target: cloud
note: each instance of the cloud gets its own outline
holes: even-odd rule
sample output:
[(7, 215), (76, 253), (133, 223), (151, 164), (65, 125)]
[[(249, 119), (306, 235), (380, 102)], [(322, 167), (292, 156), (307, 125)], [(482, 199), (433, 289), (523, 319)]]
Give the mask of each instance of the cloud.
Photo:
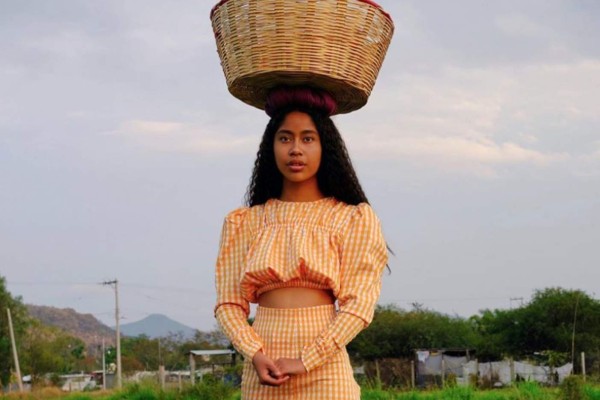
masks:
[[(446, 66), (435, 72), (412, 73), (402, 72), (387, 81), (392, 83), (376, 90), (367, 110), (335, 118), (354, 157), (370, 160), (385, 160), (397, 163), (408, 162), (421, 168), (444, 173), (465, 173), (483, 176), (496, 176), (508, 167), (524, 166), (539, 169), (557, 165), (573, 171), (575, 175), (596, 174), (598, 160), (596, 146), (589, 142), (589, 131), (598, 126), (598, 116), (594, 105), (600, 103), (600, 95), (594, 88), (596, 82), (600, 82), (600, 62), (593, 60), (582, 60), (567, 64), (543, 64), (518, 67), (473, 68)], [(258, 135), (245, 133), (256, 129), (248, 129), (237, 119), (211, 119), (203, 115), (190, 122), (133, 119), (122, 122), (114, 132), (156, 151), (180, 152), (219, 156), (247, 154), (249, 148), (256, 149), (259, 141)]]
[(165, 152), (175, 152), (201, 154), (207, 156), (219, 156), (226, 155), (247, 154), (249, 148), (256, 149), (258, 142), (257, 135), (248, 135), (240, 136), (229, 133), (227, 129), (217, 125), (211, 125), (204, 123), (190, 123), (167, 121), (137, 120), (123, 121), (116, 130), (106, 133), (131, 139), (136, 143), (156, 151)]
[(425, 157), (435, 159), (455, 162), (461, 160), (465, 162), (475, 162), (485, 164), (507, 164), (528, 163), (543, 166), (555, 161), (561, 161), (569, 158), (568, 154), (547, 154), (526, 148), (512, 142), (496, 143), (491, 140), (476, 140), (460, 137), (429, 136), (421, 138), (409, 137), (403, 138), (399, 137), (380, 140), (372, 140), (367, 137), (362, 140), (354, 141), (353, 145), (362, 150), (361, 154), (376, 157), (409, 157), (420, 158)]
[[(600, 141), (596, 141), (591, 148), (590, 152), (579, 157), (578, 160), (577, 167), (574, 172), (575, 176), (584, 179), (595, 179), (600, 177)], [(600, 130), (597, 135), (600, 136)]]
[(494, 23), (503, 33), (513, 36), (540, 37), (545, 37), (552, 36), (552, 31), (545, 27), (537, 23), (525, 15), (519, 14), (513, 14), (509, 15), (504, 15), (496, 17)]
[(476, 68), (445, 66), (436, 71), (417, 73), (400, 72), (394, 76), (392, 85), (377, 87), (371, 99), (370, 118), (361, 118), (358, 113), (347, 117), (349, 121), (340, 121), (353, 154), (366, 159), (392, 159), (414, 161), (426, 168), (452, 173), (458, 171), (493, 176), (495, 172), (508, 166), (524, 165), (536, 168), (545, 168), (558, 163), (574, 171), (579, 169), (583, 160), (596, 159), (589, 151), (596, 148), (590, 141), (600, 121), (596, 105), (600, 103), (600, 93), (595, 89), (600, 83), (600, 60), (579, 60), (569, 64), (541, 64), (507, 67)]

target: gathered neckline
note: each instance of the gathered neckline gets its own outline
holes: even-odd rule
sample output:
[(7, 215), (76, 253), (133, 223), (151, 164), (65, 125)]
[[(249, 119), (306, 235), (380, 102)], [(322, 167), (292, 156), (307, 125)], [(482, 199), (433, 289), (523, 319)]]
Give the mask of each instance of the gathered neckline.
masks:
[(269, 202), (270, 201), (281, 204), (300, 205), (312, 205), (328, 201), (334, 199), (334, 197), (324, 197), (322, 198), (317, 200), (311, 201), (285, 201), (275, 198), (269, 199)]

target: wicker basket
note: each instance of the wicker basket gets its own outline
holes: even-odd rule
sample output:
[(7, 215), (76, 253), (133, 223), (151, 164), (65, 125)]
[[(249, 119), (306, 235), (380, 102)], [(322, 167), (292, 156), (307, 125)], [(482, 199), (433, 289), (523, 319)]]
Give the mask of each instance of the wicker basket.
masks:
[(279, 85), (305, 85), (327, 90), (338, 103), (338, 113), (347, 113), (358, 109), (365, 105), (373, 87), (391, 39), (394, 28), (391, 18), (371, 0), (223, 0), (212, 9), (211, 18), (219, 54), (229, 90), (235, 97), (257, 108), (264, 109), (266, 96), (270, 89)]

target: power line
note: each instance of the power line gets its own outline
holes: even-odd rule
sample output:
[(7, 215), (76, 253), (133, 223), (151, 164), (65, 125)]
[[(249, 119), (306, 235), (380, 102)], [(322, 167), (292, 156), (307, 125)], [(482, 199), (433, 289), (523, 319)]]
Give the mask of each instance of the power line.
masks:
[[(508, 296), (481, 297), (449, 297), (427, 298), (419, 298), (391, 299), (395, 302), (435, 302), (458, 301), (471, 301), (476, 302), (490, 300), (506, 300), (508, 297), (510, 302), (520, 300), (523, 306), (523, 297), (512, 297)], [(135, 283), (120, 282), (122, 287), (142, 289), (165, 292), (165, 291), (182, 293), (180, 292), (189, 292), (197, 295), (203, 291), (198, 288), (175, 286), (146, 285)], [(16, 281), (8, 283), (12, 284), (27, 285), (94, 285), (97, 283), (83, 282), (60, 282), (38, 281)], [(160, 301), (159, 299), (140, 293), (139, 295), (155, 301)]]
[[(196, 294), (201, 291), (199, 288), (188, 287), (172, 286), (166, 286), (144, 285), (133, 283), (120, 282), (122, 287), (130, 287), (134, 288), (155, 290), (166, 291), (174, 291), (178, 292), (185, 291), (191, 292)], [(81, 285), (85, 285), (94, 286), (98, 284), (97, 282), (84, 282), (62, 281), (8, 281), (6, 282), (12, 285), (22, 285), (26, 286), (45, 285), (58, 286)]]
[(506, 300), (507, 296), (497, 297), (456, 297), (434, 298), (423, 298), (401, 299), (394, 299), (394, 301), (401, 302), (426, 302), (449, 301), (471, 301), (494, 300)]
[(511, 308), (512, 308), (512, 305), (513, 301), (516, 302), (518, 301), (519, 303), (519, 307), (523, 307), (524, 303), (524, 298), (522, 297), (512, 297), (509, 299)]
[(62, 282), (54, 281), (8, 281), (7, 279), (7, 283), (13, 285), (22, 285), (26, 286), (45, 285), (57, 286), (78, 285), (85, 285), (94, 286), (98, 284), (97, 282), (70, 282), (60, 281)]

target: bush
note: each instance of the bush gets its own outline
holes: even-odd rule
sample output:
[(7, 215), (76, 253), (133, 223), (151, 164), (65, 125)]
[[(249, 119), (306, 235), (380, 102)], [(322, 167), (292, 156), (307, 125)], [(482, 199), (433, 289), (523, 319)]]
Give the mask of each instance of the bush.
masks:
[(187, 400), (229, 400), (236, 390), (235, 388), (230, 385), (225, 384), (219, 381), (208, 382), (203, 380), (203, 381), (184, 390), (182, 394), (181, 398)]
[(135, 384), (127, 385), (124, 390), (119, 391), (108, 397), (108, 400), (159, 400), (159, 389), (148, 384), (142, 385), (138, 383), (133, 383)]
[(572, 375), (565, 378), (562, 383), (560, 387), (560, 400), (582, 400), (588, 398), (584, 392), (583, 387), (583, 382), (580, 376)]
[(517, 385), (518, 393), (516, 398), (525, 400), (532, 399), (554, 399), (557, 397), (549, 395), (548, 389), (542, 389), (538, 383), (534, 381), (528, 381), (524, 382), (521, 382)]
[(585, 395), (587, 396), (586, 399), (591, 400), (600, 400), (600, 387), (597, 386), (585, 385), (583, 390), (584, 390)]

